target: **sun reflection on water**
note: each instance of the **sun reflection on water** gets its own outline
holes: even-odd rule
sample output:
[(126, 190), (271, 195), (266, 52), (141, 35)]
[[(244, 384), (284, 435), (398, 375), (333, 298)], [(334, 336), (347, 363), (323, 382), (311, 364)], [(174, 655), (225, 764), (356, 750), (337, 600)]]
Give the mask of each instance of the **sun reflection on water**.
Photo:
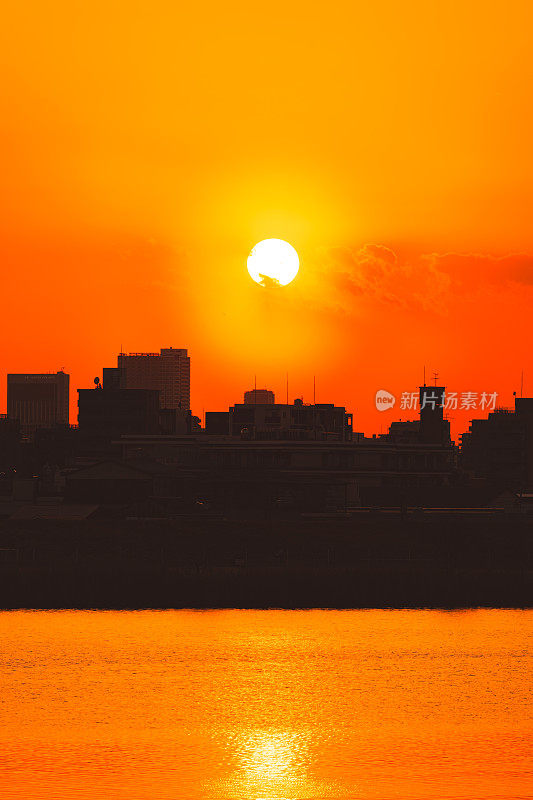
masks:
[(293, 731), (267, 731), (256, 730), (238, 735), (234, 742), (236, 757), (235, 771), (229, 778), (212, 787), (218, 796), (237, 798), (241, 800), (294, 800), (319, 796), (323, 798), (344, 796), (337, 786), (328, 785), (309, 774), (311, 759), (305, 734)]
[(165, 612), (5, 612), (0, 615), (0, 754), (0, 797), (12, 800), (311, 800), (429, 800), (510, 798), (531, 796), (530, 643), (533, 639), (533, 612), (484, 610), (455, 612), (419, 611), (288, 612), (278, 611)]
[(248, 779), (258, 781), (273, 781), (286, 780), (305, 770), (305, 763), (306, 747), (297, 735), (284, 732), (269, 733), (255, 732), (247, 739), (242, 756), (242, 769)]

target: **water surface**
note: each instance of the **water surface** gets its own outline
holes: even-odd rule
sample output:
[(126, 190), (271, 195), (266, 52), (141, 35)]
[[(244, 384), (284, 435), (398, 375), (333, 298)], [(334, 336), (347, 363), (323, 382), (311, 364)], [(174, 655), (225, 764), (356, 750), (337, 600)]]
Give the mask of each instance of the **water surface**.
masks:
[(0, 614), (0, 797), (4, 800), (270, 800), (349, 798), (420, 800), (524, 798), (533, 796), (531, 764), (530, 646), (533, 629), (533, 611), (241, 611), (202, 612), (5, 612)]

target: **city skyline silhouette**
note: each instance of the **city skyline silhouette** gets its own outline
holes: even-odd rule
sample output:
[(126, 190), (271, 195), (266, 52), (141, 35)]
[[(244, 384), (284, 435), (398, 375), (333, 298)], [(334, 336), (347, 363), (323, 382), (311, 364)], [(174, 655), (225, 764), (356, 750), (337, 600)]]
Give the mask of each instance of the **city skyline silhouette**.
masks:
[(31, 0), (3, 5), (0, 54), (0, 271), (0, 799), (19, 800), (496, 800), (532, 797), (530, 695), (533, 630), (533, 376), (532, 353), (533, 263), (533, 2), (518, 0), (311, 3), (297, 0), (215, 2)]

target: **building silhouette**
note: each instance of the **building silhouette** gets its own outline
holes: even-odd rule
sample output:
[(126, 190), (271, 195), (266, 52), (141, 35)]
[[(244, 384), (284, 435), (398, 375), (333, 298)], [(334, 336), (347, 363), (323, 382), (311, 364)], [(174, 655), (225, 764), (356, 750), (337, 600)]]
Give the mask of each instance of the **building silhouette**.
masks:
[(207, 411), (205, 414), (205, 432), (209, 435), (230, 435), (229, 420), (229, 411)]
[(176, 349), (172, 348), (162, 348), (160, 353), (141, 353), (119, 354), (117, 368), (104, 368), (104, 388), (141, 389), (157, 390), (160, 394), (160, 408), (165, 409), (180, 409), (184, 411), (190, 411), (190, 359), (186, 349)]
[[(378, 438), (349, 441), (337, 439), (283, 436), (247, 438), (240, 436), (212, 436), (204, 434), (193, 436), (123, 436), (115, 444), (121, 448), (121, 461), (126, 464), (159, 463), (165, 480), (165, 487), (157, 501), (161, 513), (176, 506), (176, 498), (188, 498), (193, 505), (199, 498), (203, 505), (227, 515), (244, 508), (249, 518), (290, 506), (301, 513), (339, 511), (360, 507), (446, 506), (453, 500), (456, 477), (455, 451), (453, 447), (418, 443), (400, 445)], [(174, 486), (167, 485), (172, 476)]]
[(27, 374), (7, 374), (7, 412), (10, 419), (19, 421), (22, 433), (27, 434), (33, 434), (37, 428), (43, 427), (48, 428), (58, 425), (69, 425), (69, 380), (70, 376), (62, 371), (55, 373)]
[(107, 389), (121, 389), (121, 369), (117, 367), (104, 368), (104, 366), (103, 371), (103, 377), (102, 388)]
[(78, 450), (86, 455), (99, 453), (102, 457), (114, 452), (113, 440), (117, 440), (128, 434), (169, 436), (190, 434), (199, 428), (199, 420), (190, 411), (177, 408), (160, 408), (160, 391), (152, 389), (116, 388), (108, 379), (103, 389), (98, 383), (93, 389), (78, 389)]
[(420, 440), (425, 443), (432, 444), (440, 443), (444, 445), (450, 443), (450, 423), (444, 418), (445, 396), (445, 387), (441, 386), (429, 386), (425, 385), (419, 387), (420, 431)]
[(18, 420), (10, 419), (7, 414), (0, 414), (0, 495), (2, 483), (5, 482), (9, 472), (13, 470), (17, 462), (20, 437), (20, 424)]
[(92, 389), (78, 389), (78, 423), (80, 433), (94, 440), (109, 440), (127, 433), (148, 434), (155, 434), (159, 432), (159, 394), (158, 390), (142, 389), (107, 389), (102, 390)]
[(258, 404), (267, 405), (273, 405), (275, 402), (275, 397), (274, 392), (266, 389), (253, 389), (244, 393), (244, 405), (251, 405)]
[(515, 398), (515, 410), (500, 408), (490, 413), (487, 419), (472, 419), (468, 431), (461, 436), (461, 467), (475, 477), (484, 479), (495, 489), (516, 491), (533, 490), (533, 398)]
[(21, 494), (28, 480), (28, 491), (60, 493), (62, 484), (68, 501), (125, 506), (115, 514), (170, 518), (174, 515), (213, 513), (228, 517), (269, 520), (279, 513), (306, 514), (345, 513), (364, 508), (396, 509), (402, 514), (414, 507), (500, 509), (501, 494), (510, 494), (513, 511), (517, 492), (522, 512), (533, 495), (533, 398), (516, 398), (514, 410), (498, 410), (482, 420), (472, 420), (469, 432), (463, 435), (461, 452), (450, 439), (450, 424), (445, 418), (445, 386), (419, 386), (419, 419), (392, 422), (387, 434), (368, 436), (353, 431), (353, 415), (331, 403), (306, 404), (299, 397), (292, 403), (276, 403), (274, 393), (267, 389), (253, 389), (244, 393), (244, 402), (232, 405), (227, 411), (206, 411), (204, 430), (188, 408), (190, 363), (187, 351), (170, 348), (157, 353), (119, 354), (117, 367), (103, 369), (103, 384), (95, 377), (94, 388), (78, 390), (78, 427), (68, 427), (68, 374), (8, 375), (8, 415), (0, 419), (0, 490)]
[(445, 387), (429, 386), (425, 384), (419, 387), (419, 420), (395, 421), (391, 423), (388, 432), (379, 437), (398, 444), (416, 444), (441, 445), (445, 447), (451, 446), (450, 425), (448, 420), (444, 418), (445, 396)]
[[(229, 412), (215, 412), (219, 432), (229, 432), (229, 435), (243, 439), (264, 440), (315, 440), (352, 441), (352, 414), (346, 412), (345, 407), (337, 407), (332, 404), (304, 404), (302, 399), (296, 398), (293, 404), (259, 403), (250, 403), (236, 404), (229, 408)], [(227, 413), (227, 426), (223, 420), (222, 413)], [(216, 433), (211, 423), (207, 432)]]
[[(227, 435), (245, 440), (313, 440), (352, 441), (353, 426), (352, 414), (346, 412), (345, 407), (337, 407), (332, 404), (304, 404), (302, 399), (296, 398), (293, 404), (277, 404), (270, 401), (275, 395), (267, 390), (257, 390), (271, 396), (266, 403), (258, 402), (246, 402), (232, 406), (225, 412), (206, 412), (205, 430), (208, 435)], [(250, 396), (253, 392), (246, 392), (244, 397)]]

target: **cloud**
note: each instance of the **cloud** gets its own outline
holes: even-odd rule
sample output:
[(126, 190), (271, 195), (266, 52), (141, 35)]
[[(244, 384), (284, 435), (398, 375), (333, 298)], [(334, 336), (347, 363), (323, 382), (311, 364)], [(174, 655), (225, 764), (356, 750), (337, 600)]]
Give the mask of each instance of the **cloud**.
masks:
[(449, 282), (445, 274), (435, 269), (434, 265), (406, 262), (401, 262), (396, 253), (388, 247), (377, 244), (366, 244), (360, 249), (340, 248), (330, 251), (326, 267), (339, 294), (358, 295), (368, 299), (405, 308), (440, 309)]
[(438, 253), (421, 254), (408, 260), (402, 260), (391, 248), (378, 244), (366, 244), (360, 248), (332, 248), (322, 254), (320, 271), (328, 275), (328, 280), (333, 287), (333, 303), (348, 313), (354, 307), (354, 298), (386, 305), (393, 305), (413, 312), (430, 311), (446, 315), (451, 305), (459, 300), (474, 301), (482, 295), (504, 291), (515, 292), (518, 286), (533, 287), (533, 256), (525, 254), (511, 254), (500, 256), (486, 254)]
[(517, 284), (533, 286), (533, 256), (519, 253), (500, 256), (495, 256), (488, 254), (463, 254), (454, 252), (442, 254), (434, 253), (421, 256), (421, 260), (436, 270), (449, 276), (451, 285), (455, 287), (463, 287), (470, 291), (479, 287), (501, 287)]

